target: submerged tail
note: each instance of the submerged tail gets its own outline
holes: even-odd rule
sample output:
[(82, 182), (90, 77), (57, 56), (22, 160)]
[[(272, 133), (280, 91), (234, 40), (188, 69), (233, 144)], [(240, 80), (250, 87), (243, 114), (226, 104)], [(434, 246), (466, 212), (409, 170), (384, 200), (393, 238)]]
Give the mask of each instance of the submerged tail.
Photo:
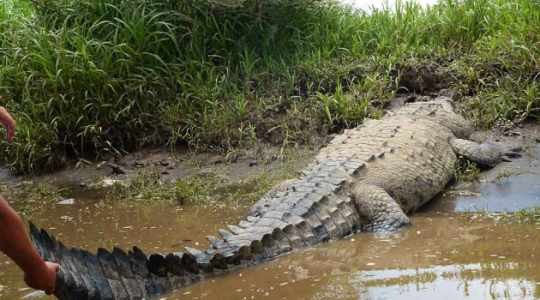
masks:
[(171, 253), (165, 257), (156, 254), (148, 256), (136, 247), (127, 253), (119, 248), (114, 248), (112, 252), (100, 248), (96, 255), (84, 250), (66, 247), (44, 230), (40, 230), (30, 223), (31, 238), (39, 253), (45, 260), (60, 263), (60, 270), (58, 274), (55, 294), (60, 300), (111, 299), (151, 299), (168, 292), (175, 288), (179, 288), (200, 280), (202, 276), (195, 257), (189, 253)]
[(215, 275), (232, 269), (265, 261), (296, 249), (345, 236), (355, 231), (360, 224), (361, 220), (350, 197), (341, 189), (347, 174), (342, 176), (334, 170), (345, 166), (354, 170), (364, 167), (362, 163), (346, 161), (319, 165), (287, 189), (277, 193), (269, 193), (266, 198), (261, 199), (263, 206), (238, 224), (219, 231), (220, 238), (209, 237), (211, 245), (205, 252), (186, 247), (184, 252), (171, 253), (166, 255), (156, 254), (147, 255), (136, 247), (127, 252), (115, 247), (112, 252), (100, 248), (96, 255), (77, 248), (67, 248), (44, 230), (40, 230), (31, 223), (31, 237), (39, 252), (43, 258), (60, 264), (60, 271), (57, 276), (57, 289), (55, 293), (60, 300), (111, 299), (152, 299), (178, 288), (185, 287), (206, 277)]

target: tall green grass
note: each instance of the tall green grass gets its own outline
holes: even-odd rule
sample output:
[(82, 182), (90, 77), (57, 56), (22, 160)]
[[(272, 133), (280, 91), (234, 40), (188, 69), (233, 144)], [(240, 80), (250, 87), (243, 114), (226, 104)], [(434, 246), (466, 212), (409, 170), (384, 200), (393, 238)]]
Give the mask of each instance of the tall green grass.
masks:
[(366, 13), (352, 11), (327, 0), (247, 0), (238, 5), (223, 5), (208, 0), (45, 0), (39, 1), (7, 0), (0, 7), (0, 94), (4, 96), (4, 103), (18, 118), (17, 139), (13, 145), (2, 144), (3, 157), (14, 170), (26, 172), (61, 167), (69, 157), (117, 154), (146, 145), (187, 143), (191, 146), (218, 149), (242, 146), (262, 138), (275, 143), (295, 143), (309, 141), (305, 132), (322, 134), (357, 125), (368, 115), (377, 115), (385, 100), (398, 90), (400, 74), (404, 67), (434, 62), (448, 73), (444, 80), (463, 95), (474, 99), (468, 102), (469, 112), (481, 126), (491, 126), (498, 118), (519, 119), (536, 115), (540, 103), (537, 85), (539, 48), (540, 5), (534, 0), (466, 0), (462, 1), (448, 0), (428, 9), (410, 3), (399, 3), (397, 7)]

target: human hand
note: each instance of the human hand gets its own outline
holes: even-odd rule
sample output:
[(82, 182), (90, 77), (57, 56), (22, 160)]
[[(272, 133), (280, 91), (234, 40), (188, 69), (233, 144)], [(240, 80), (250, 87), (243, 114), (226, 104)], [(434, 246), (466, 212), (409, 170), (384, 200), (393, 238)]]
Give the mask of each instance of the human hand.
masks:
[(9, 113), (4, 107), (0, 107), (0, 122), (6, 129), (6, 137), (8, 142), (11, 143), (15, 134), (16, 123), (12, 116)]
[(31, 271), (26, 273), (24, 279), (27, 285), (32, 288), (38, 290), (43, 290), (47, 294), (52, 294), (55, 292), (56, 284), (56, 276), (60, 266), (56, 263), (48, 262), (44, 262), (43, 266)]

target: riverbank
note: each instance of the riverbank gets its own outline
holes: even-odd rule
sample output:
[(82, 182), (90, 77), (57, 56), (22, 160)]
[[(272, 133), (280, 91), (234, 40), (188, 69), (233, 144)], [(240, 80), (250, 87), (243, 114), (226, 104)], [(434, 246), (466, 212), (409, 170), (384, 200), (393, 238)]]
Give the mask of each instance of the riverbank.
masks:
[(359, 124), (366, 117), (379, 117), (390, 99), (401, 93), (425, 96), (450, 90), (480, 128), (487, 128), (501, 122), (519, 122), (537, 116), (540, 100), (537, 79), (538, 73), (540, 9), (534, 1), (447, 1), (429, 8), (413, 5), (400, 5), (394, 10), (381, 10), (368, 14), (353, 11), (331, 2), (296, 0), (284, 2), (246, 0), (243, 6), (222, 6), (208, 1), (187, 1), (183, 2), (103, 0), (99, 1), (48, 1), (46, 6), (23, 1), (7, 2), (0, 11), (0, 48), (4, 58), (0, 63), (0, 92), (3, 102), (18, 118), (17, 139), (13, 145), (1, 144), (2, 156), (12, 171), (26, 173), (49, 172), (74, 163), (82, 158), (92, 161), (119, 158), (129, 152), (149, 146), (186, 147), (195, 150), (227, 154), (262, 143), (284, 147), (321, 144), (328, 135)]
[[(310, 163), (324, 144), (310, 147), (276, 147), (269, 144), (259, 144), (255, 147), (247, 148), (224, 154), (192, 151), (187, 148), (172, 152), (167, 148), (149, 148), (117, 158), (97, 161), (79, 160), (76, 164), (60, 171), (39, 175), (14, 176), (0, 169), (0, 190), (17, 209), (21, 213), (30, 219), (46, 207), (53, 205), (73, 205), (81, 199), (89, 198), (129, 205), (151, 206), (156, 205), (169, 205), (176, 208), (197, 206), (204, 207), (209, 205), (250, 206), (274, 186), (289, 179), (298, 177), (302, 169)], [(540, 206), (536, 190), (536, 169), (539, 155), (540, 127), (537, 122), (525, 122), (517, 125), (500, 124), (489, 130), (476, 131), (470, 138), (480, 143), (491, 142), (522, 149), (522, 159), (517, 159), (510, 164), (504, 163), (487, 171), (474, 163), (465, 159), (458, 160), (454, 170), (454, 184), (458, 183), (458, 197), (450, 202), (465, 207), (473, 205), (473, 211), (490, 212), (519, 212), (517, 216), (534, 220), (536, 212), (528, 213), (520, 210)], [(393, 98), (390, 102), (389, 110), (397, 109), (409, 101), (429, 101), (430, 97), (418, 97), (411, 95)], [(501, 186), (507, 186), (506, 196), (493, 199), (489, 198), (489, 194), (502, 194)], [(471, 204), (458, 198), (461, 193), (467, 196), (473, 196)], [(458, 212), (466, 212), (470, 210), (463, 208)], [(482, 211), (478, 206), (486, 206)], [(515, 203), (515, 196), (519, 201)]]
[(153, 148), (135, 152), (117, 160), (91, 162), (85, 161), (59, 171), (40, 175), (15, 176), (5, 173), (0, 179), (0, 191), (19, 212), (29, 220), (34, 220), (47, 207), (79, 206), (89, 199), (128, 206), (168, 206), (172, 208), (180, 208), (218, 206), (250, 206), (273, 186), (285, 180), (293, 178), (312, 160), (317, 150), (313, 148), (294, 148), (282, 149), (268, 145), (260, 145), (256, 148), (252, 148), (226, 155), (208, 152), (202, 153), (191, 152), (186, 150), (173, 152), (166, 148)]

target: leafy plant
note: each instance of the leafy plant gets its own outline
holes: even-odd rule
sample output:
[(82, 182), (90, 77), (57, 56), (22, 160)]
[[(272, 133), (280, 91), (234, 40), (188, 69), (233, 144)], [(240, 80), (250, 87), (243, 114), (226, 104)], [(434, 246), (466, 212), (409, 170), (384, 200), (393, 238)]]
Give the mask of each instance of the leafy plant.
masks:
[(433, 61), (450, 71), (448, 77), (441, 80), (449, 83), (465, 100), (471, 116), (482, 126), (491, 126), (498, 119), (520, 120), (538, 116), (538, 97), (540, 6), (534, 0), (444, 0), (428, 9), (407, 1), (370, 13), (352, 11), (330, 0), (246, 0), (240, 1), (172, 0), (4, 0), (0, 6), (0, 94), (4, 97), (1, 104), (7, 106), (18, 120), (17, 140), (13, 145), (0, 144), (3, 158), (14, 171), (33, 172), (58, 168), (74, 157), (92, 157), (122, 153), (147, 145), (183, 143), (201, 149), (223, 150), (248, 145), (254, 141), (267, 139), (273, 143), (290, 144), (305, 142), (305, 129), (322, 135), (356, 125), (369, 115), (378, 115), (385, 101), (397, 90), (402, 66), (415, 62)]

